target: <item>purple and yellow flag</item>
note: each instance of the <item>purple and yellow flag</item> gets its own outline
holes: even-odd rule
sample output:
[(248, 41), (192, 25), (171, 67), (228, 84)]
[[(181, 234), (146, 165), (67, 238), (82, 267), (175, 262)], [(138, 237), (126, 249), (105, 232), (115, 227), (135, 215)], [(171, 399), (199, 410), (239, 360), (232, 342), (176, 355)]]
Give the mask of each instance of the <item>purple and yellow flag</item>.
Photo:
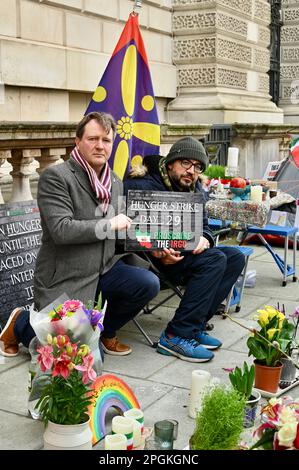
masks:
[(117, 123), (117, 134), (109, 164), (118, 175), (122, 179), (131, 166), (142, 162), (143, 156), (153, 154), (159, 154), (160, 138), (160, 129), (151, 79), (148, 62), (138, 23), (138, 16), (133, 13), (129, 18), (98, 86), (87, 109), (85, 114), (95, 111), (108, 112), (114, 117)]

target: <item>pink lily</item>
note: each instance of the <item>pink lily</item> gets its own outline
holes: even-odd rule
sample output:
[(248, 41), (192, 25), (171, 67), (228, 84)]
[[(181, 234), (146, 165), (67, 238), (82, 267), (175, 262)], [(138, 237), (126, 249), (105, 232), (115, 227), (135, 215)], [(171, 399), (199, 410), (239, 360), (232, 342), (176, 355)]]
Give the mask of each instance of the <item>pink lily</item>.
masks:
[(51, 369), (53, 364), (54, 359), (52, 353), (53, 355), (53, 347), (49, 345), (45, 345), (47, 346), (42, 346), (36, 349), (40, 353), (37, 359), (37, 360), (40, 364), (40, 365), (42, 372), (44, 372), (48, 369)]
[(55, 366), (53, 370), (52, 375), (54, 377), (60, 375), (65, 379), (69, 378), (70, 372), (69, 365), (71, 361), (70, 362), (70, 358), (67, 354), (63, 354), (58, 358), (54, 360), (54, 364)]
[(97, 376), (95, 371), (94, 371), (92, 367), (94, 363), (94, 359), (92, 355), (93, 354), (88, 354), (87, 356), (83, 357), (83, 365), (75, 365), (74, 367), (75, 369), (83, 372), (82, 380), (83, 384), (87, 384), (89, 381), (93, 381), (95, 380)]

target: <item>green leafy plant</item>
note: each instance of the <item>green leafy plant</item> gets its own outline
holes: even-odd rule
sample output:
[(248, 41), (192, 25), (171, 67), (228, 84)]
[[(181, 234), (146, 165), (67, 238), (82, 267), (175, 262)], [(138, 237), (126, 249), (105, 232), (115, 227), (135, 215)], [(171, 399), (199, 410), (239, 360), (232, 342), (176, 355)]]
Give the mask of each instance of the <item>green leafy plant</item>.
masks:
[(265, 309), (256, 311), (259, 313), (257, 321), (261, 328), (259, 331), (253, 329), (253, 335), (247, 341), (247, 345), (249, 350), (248, 355), (253, 355), (259, 364), (268, 366), (269, 367), (274, 367), (278, 364), (280, 360), (288, 350), (289, 346), (292, 341), (293, 325), (287, 321), (283, 313), (271, 306), (265, 306)]
[(231, 383), (234, 389), (240, 393), (245, 399), (247, 401), (250, 399), (252, 391), (254, 380), (255, 373), (253, 364), (249, 369), (248, 363), (244, 361), (243, 370), (237, 366), (234, 371), (230, 372), (229, 377)]
[(224, 450), (235, 449), (238, 445), (239, 440), (243, 429), (243, 420), (244, 416), (245, 400), (235, 389), (222, 385), (217, 385), (205, 394), (202, 401), (202, 409), (198, 413), (196, 419), (196, 427), (193, 435), (191, 438), (190, 443), (192, 450)]
[(51, 371), (48, 375), (48, 380), (41, 392), (40, 398), (36, 406), (39, 410), (42, 419), (46, 424), (50, 421), (57, 424), (80, 424), (88, 420), (88, 408), (92, 401), (93, 397), (89, 384), (96, 379), (96, 373), (93, 369), (94, 359), (87, 345), (79, 345), (70, 342), (69, 338), (65, 335), (60, 335), (54, 338), (48, 334), (48, 345), (39, 347), (37, 350), (39, 352), (38, 361), (42, 372)]
[(299, 348), (299, 343), (297, 339), (297, 331), (299, 323), (299, 305), (298, 305), (293, 313), (288, 316), (292, 319), (292, 323), (288, 320), (286, 327), (288, 330), (289, 335), (291, 336), (291, 340), (287, 347), (286, 353), (290, 356), (291, 356), (293, 350)]
[(223, 179), (225, 178), (225, 167), (220, 165), (211, 165), (207, 167), (204, 173), (209, 179), (214, 179), (212, 178), (218, 179), (219, 177)]

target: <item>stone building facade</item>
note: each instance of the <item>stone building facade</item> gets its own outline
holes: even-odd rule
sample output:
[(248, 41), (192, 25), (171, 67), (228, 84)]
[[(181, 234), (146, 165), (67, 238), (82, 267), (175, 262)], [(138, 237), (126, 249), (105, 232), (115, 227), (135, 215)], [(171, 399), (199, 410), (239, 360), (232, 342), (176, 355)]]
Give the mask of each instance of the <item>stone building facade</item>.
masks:
[[(142, 0), (142, 8), (139, 14), (140, 27), (149, 61), (160, 121), (162, 142), (161, 153), (165, 154), (169, 147), (178, 137), (188, 134), (199, 138), (208, 135), (212, 125), (227, 126), (229, 135), (227, 145), (237, 145), (240, 149), (240, 173), (249, 177), (260, 177), (268, 161), (284, 158), (288, 154), (290, 130), (299, 135), (299, 0)], [(2, 183), (13, 180), (12, 195), (3, 200), (25, 200), (31, 197), (29, 181), (38, 166), (40, 172), (46, 167), (60, 162), (67, 157), (74, 138), (74, 123), (81, 118), (110, 58), (130, 13), (133, 9), (136, 0), (0, 0), (0, 204)], [(282, 7), (280, 101), (274, 104), (269, 93), (270, 44), (270, 19), (272, 2), (281, 3)]]
[(285, 123), (295, 124), (299, 124), (299, 0), (282, 0), (282, 20), (283, 22), (281, 40), (281, 80), (280, 105), (284, 111)]
[[(131, 0), (0, 0), (0, 81), (6, 88), (1, 90), (0, 120), (19, 121), (76, 121), (82, 116), (114, 49), (134, 4)], [(139, 18), (143, 38), (145, 43), (160, 114), (160, 120), (164, 120), (164, 108), (168, 101), (176, 96), (176, 69), (172, 62), (172, 0), (144, 0)]]
[[(170, 123), (283, 123), (284, 115), (287, 122), (299, 122), (299, 52), (299, 0), (281, 0), (282, 6), (281, 90), (279, 108), (273, 104), (269, 96), (270, 38), (270, 2), (266, 0), (142, 0), (142, 8), (139, 15), (140, 25), (148, 56), (161, 122)], [(75, 121), (80, 118), (106, 66), (127, 19), (134, 6), (134, 0), (1, 0), (0, 29), (0, 120), (19, 121)]]

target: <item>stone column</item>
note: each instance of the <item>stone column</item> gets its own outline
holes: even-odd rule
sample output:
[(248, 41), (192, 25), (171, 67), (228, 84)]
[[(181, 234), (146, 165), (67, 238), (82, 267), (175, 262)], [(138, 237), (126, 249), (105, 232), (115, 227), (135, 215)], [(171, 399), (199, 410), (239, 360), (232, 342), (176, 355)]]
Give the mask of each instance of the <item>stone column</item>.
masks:
[(4, 180), (7, 176), (7, 172), (3, 165), (4, 165), (7, 160), (11, 158), (11, 152), (8, 150), (0, 150), (0, 204), (3, 204), (4, 202), (4, 201), (1, 190), (1, 186), (2, 180)]
[(283, 24), (281, 32), (281, 81), (280, 100), (279, 105), (284, 110), (286, 123), (299, 124), (299, 4), (298, 0), (282, 0), (282, 16)]
[(51, 166), (57, 165), (64, 162), (63, 158), (62, 157), (66, 155), (66, 149), (64, 148), (50, 148), (46, 149), (41, 149), (41, 156), (39, 160), (40, 165), (37, 171), (40, 174), (47, 168)]
[(246, 123), (283, 123), (283, 112), (270, 100), (268, 71), (270, 67), (270, 53), (268, 49), (270, 41), (270, 4), (265, 0), (195, 0), (173, 0), (173, 25), (174, 43), (173, 60), (178, 70), (178, 97), (168, 105), (169, 118), (170, 122), (228, 124), (235, 122)]
[(11, 152), (12, 154), (11, 163), (13, 167), (13, 171), (11, 173), (13, 180), (12, 194), (10, 202), (15, 202), (31, 200), (33, 199), (31, 192), (30, 185), (29, 177), (35, 173), (34, 165), (30, 165), (34, 162), (35, 157), (41, 157), (41, 149), (16, 149)]

